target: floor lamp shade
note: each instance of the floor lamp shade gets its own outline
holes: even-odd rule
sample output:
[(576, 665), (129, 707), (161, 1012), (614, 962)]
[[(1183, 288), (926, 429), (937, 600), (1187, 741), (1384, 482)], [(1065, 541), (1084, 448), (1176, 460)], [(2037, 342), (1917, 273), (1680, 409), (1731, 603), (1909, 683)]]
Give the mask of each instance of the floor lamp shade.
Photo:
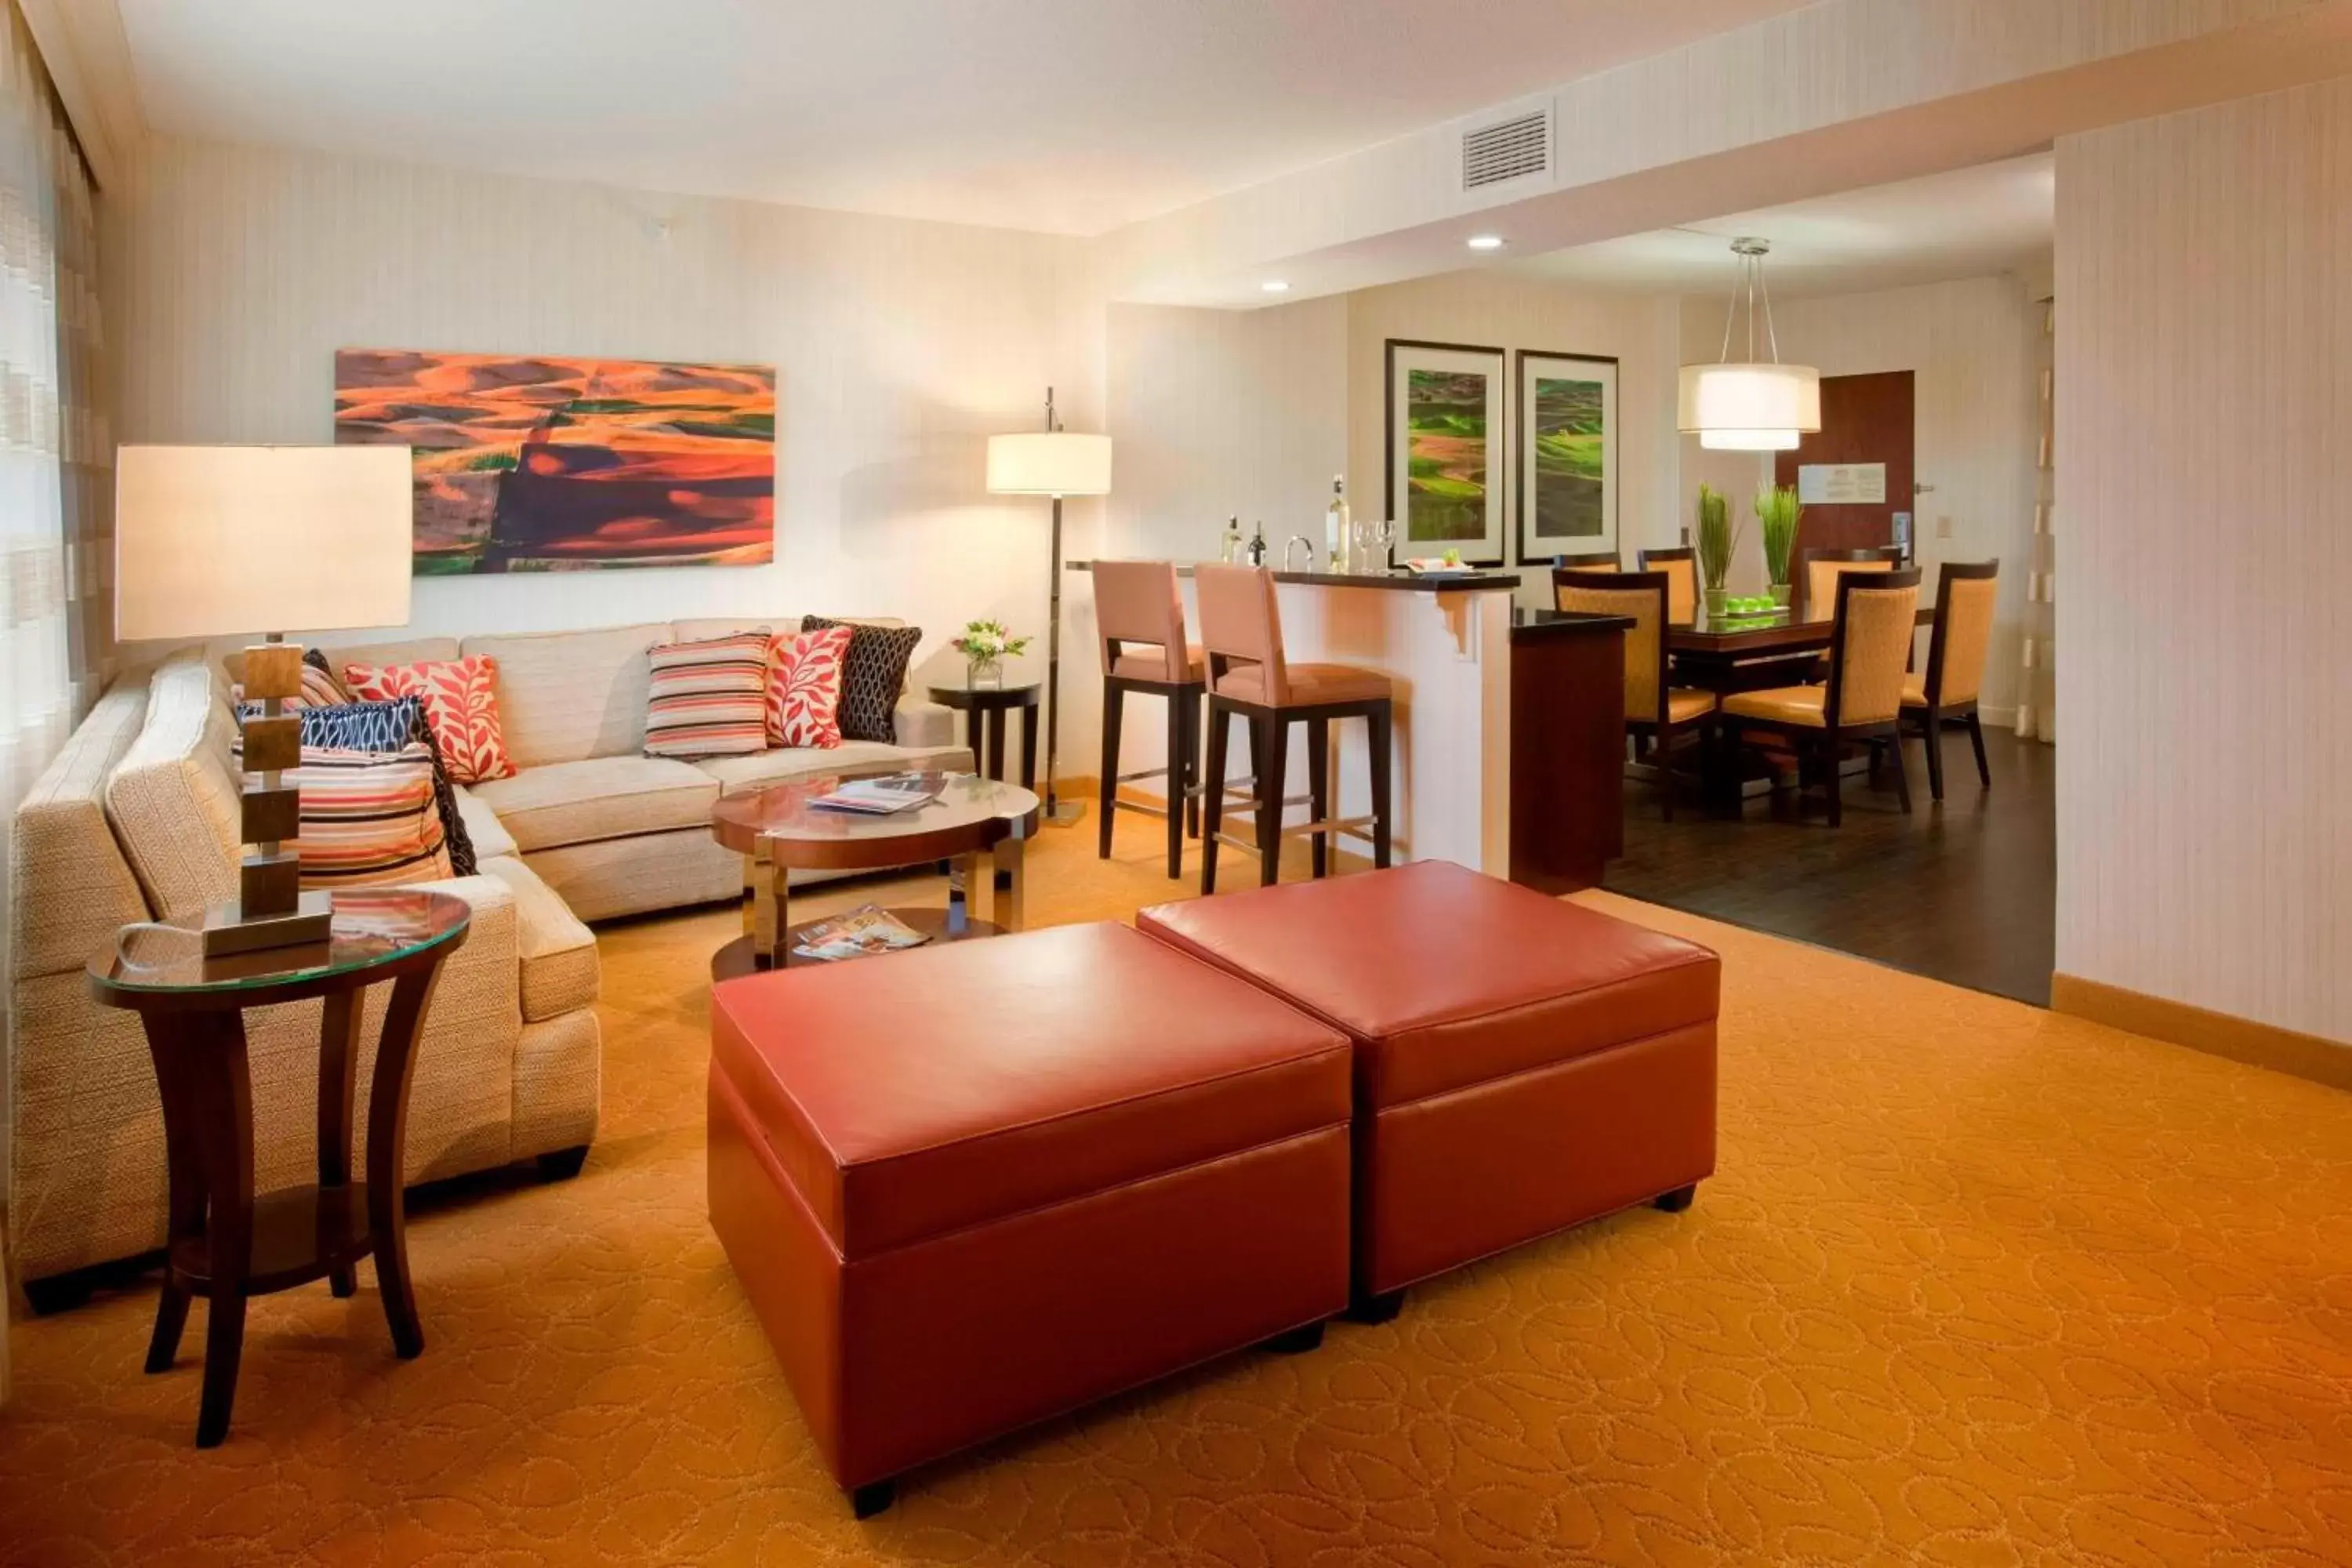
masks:
[(992, 436), (988, 448), (987, 488), (991, 493), (1065, 497), (1107, 495), (1111, 488), (1112, 442), (1108, 436), (1052, 431)]
[(393, 446), (292, 447), (182, 447), (131, 445), (119, 448), (116, 468), (116, 637), (127, 640), (402, 626), (409, 620), (414, 507), (410, 448)]

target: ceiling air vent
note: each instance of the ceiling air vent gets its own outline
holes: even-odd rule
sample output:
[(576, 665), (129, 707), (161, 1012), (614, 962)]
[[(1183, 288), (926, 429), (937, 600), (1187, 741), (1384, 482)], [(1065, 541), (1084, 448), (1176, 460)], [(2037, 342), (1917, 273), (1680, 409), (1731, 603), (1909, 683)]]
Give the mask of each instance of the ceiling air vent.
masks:
[(1464, 191), (1472, 191), (1531, 175), (1548, 174), (1550, 164), (1550, 114), (1545, 107), (1465, 132), (1462, 140), (1462, 184)]

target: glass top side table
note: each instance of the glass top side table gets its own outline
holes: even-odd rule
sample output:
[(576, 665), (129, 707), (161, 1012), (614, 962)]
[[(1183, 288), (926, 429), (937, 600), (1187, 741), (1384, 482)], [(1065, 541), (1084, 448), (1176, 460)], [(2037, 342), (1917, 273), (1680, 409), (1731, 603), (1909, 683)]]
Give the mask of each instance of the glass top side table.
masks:
[[(425, 1016), (445, 960), (467, 940), (470, 906), (452, 895), (390, 889), (336, 892), (328, 942), (205, 960), (197, 930), (169, 925), (130, 925), (87, 968), (96, 1001), (139, 1013), (150, 1047), (163, 1110), (169, 1190), (166, 1276), (145, 1367), (152, 1374), (173, 1365), (193, 1296), (210, 1300), (197, 1445), (213, 1447), (226, 1437), (236, 1392), (247, 1300), (326, 1278), (339, 1298), (355, 1293), (355, 1264), (372, 1256), (396, 1354), (409, 1360), (424, 1349), (406, 1261), (404, 1200), (405, 1122), (413, 1065)], [(318, 1183), (256, 1195), (246, 1008), (323, 997), (318, 1099)], [(392, 982), (370, 1093), (365, 1180), (352, 1180), (351, 1143), (365, 989)]]

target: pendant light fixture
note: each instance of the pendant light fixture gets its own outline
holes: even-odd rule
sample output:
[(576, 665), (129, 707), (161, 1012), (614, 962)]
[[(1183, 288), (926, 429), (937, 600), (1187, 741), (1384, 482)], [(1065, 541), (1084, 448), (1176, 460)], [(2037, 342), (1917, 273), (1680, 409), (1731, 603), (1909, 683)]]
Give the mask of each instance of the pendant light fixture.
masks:
[[(1794, 449), (1802, 435), (1820, 430), (1820, 372), (1814, 367), (1780, 363), (1763, 269), (1769, 241), (1743, 237), (1731, 242), (1739, 267), (1729, 306), (1719, 363), (1685, 366), (1680, 373), (1678, 428), (1684, 433), (1699, 435), (1701, 445), (1709, 449), (1769, 451)], [(1744, 290), (1748, 313), (1747, 363), (1730, 363), (1727, 356)], [(1768, 362), (1758, 358), (1757, 331), (1760, 311)]]

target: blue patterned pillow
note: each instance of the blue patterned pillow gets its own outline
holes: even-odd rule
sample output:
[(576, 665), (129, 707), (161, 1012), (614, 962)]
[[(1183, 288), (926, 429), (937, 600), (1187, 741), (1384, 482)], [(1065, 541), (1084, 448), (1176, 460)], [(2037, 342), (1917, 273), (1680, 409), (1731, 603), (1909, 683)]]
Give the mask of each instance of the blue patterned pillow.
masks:
[(390, 700), (346, 703), (339, 706), (302, 709), (299, 713), (302, 745), (394, 755), (415, 742), (432, 749), (435, 797), (454, 875), (477, 875), (478, 862), (457, 805), (452, 785), (427, 722), (422, 699), (413, 696)]

